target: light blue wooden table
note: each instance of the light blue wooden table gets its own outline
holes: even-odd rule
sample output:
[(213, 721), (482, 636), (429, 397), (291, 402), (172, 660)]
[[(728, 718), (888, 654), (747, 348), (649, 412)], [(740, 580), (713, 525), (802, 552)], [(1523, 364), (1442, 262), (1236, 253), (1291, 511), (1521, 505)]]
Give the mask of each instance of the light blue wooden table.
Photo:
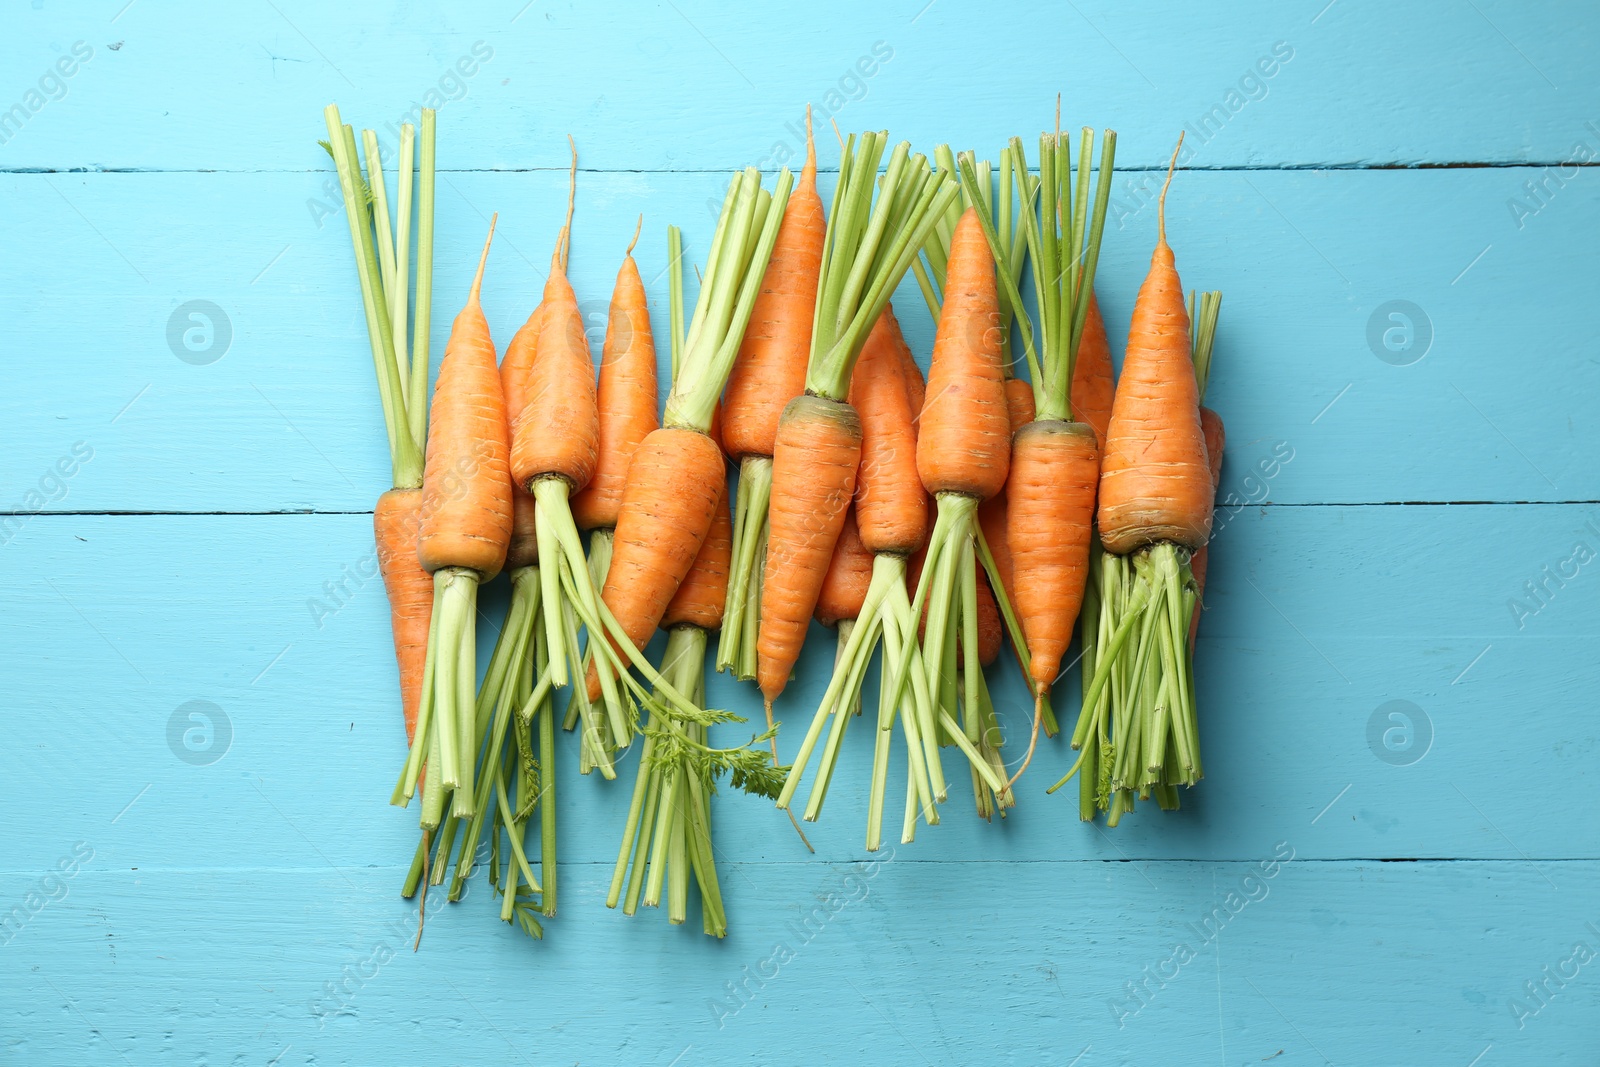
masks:
[[(1600, 660), (1599, 177), (1600, 13), (1592, 4), (1465, 0), (1112, 4), (822, 3), (767, 10), (686, 0), (609, 6), (518, 0), (479, 5), (31, 0), (0, 15), (0, 306), (11, 386), (0, 395), (0, 662), (9, 698), (0, 768), (8, 819), (0, 865), (0, 1062), (20, 1064), (1191, 1064), (1590, 1064), (1600, 1061)], [(660, 308), (668, 222), (700, 259), (728, 172), (793, 157), (808, 100), (850, 128), (992, 152), (1049, 124), (1058, 90), (1066, 121), (1118, 128), (1120, 177), (1099, 287), (1117, 351), (1154, 236), (1153, 183), (1181, 127), (1195, 149), (1173, 184), (1170, 233), (1186, 283), (1227, 292), (1211, 400), (1230, 428), (1223, 492), (1235, 500), (1214, 548), (1199, 677), (1209, 775), (1175, 816), (1141, 810), (1113, 831), (1077, 822), (1071, 797), (1041, 795), (1070, 759), (1062, 742), (1046, 744), (1014, 816), (985, 826), (956, 798), (943, 825), (871, 859), (861, 849), (867, 753), (849, 747), (810, 858), (768, 805), (724, 795), (716, 831), (733, 933), (720, 944), (651, 912), (629, 920), (602, 907), (627, 791), (562, 769), (564, 909), (540, 944), (496, 922), (486, 885), (431, 918), (421, 953), (408, 951), (414, 909), (396, 894), (416, 820), (385, 803), (402, 753), (383, 592), (357, 576), (338, 611), (318, 620), (307, 603), (370, 565), (370, 510), (389, 473), (346, 230), (320, 139), (323, 104), (380, 129), (423, 102), (441, 106), (435, 353), (462, 298), (490, 211), (501, 213), (483, 303), (502, 343), (530, 309), (563, 206), (567, 133), (582, 151), (571, 275), (597, 329), (623, 245), (644, 211), (640, 260)], [(817, 642), (781, 712), (809, 715), (832, 646)], [(925, 363), (932, 329), (909, 286), (900, 312)], [(716, 680), (712, 699), (754, 712), (750, 691)], [(1024, 722), (1014, 681), (996, 674), (1013, 729)], [(182, 338), (194, 308), (209, 308), (215, 332)], [(182, 738), (197, 700), (214, 728)]]

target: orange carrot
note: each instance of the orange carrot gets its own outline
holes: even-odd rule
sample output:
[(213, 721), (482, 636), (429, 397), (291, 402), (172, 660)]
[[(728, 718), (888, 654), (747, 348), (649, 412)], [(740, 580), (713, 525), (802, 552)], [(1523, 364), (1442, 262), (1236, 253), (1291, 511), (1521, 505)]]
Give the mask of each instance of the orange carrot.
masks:
[(874, 554), (864, 546), (855, 518), (856, 510), (850, 509), (826, 571), (814, 614), (815, 620), (830, 628), (842, 622), (855, 620), (862, 610), (872, 578)]
[(556, 477), (567, 481), (570, 493), (587, 487), (596, 467), (599, 447), (599, 424), (594, 369), (576, 297), (563, 271), (553, 268), (545, 286), (537, 340), (537, 357), (528, 370), (522, 409), (515, 419), (511, 466), (518, 483), (529, 489), (540, 478)]
[[(536, 357), (541, 304), (533, 312), (508, 345), (501, 363), (502, 386), (508, 413), (520, 413), (526, 396), (526, 381), (529, 369)], [(509, 571), (537, 564), (538, 558), (534, 499), (523, 486), (513, 484), (513, 527), (508, 549), (506, 566)]]
[[(615, 622), (606, 627), (613, 646), (622, 651), (621, 635), (640, 649), (653, 633), (709, 533), (717, 503), (726, 489), (722, 448), (705, 433), (738, 350), (732, 339), (742, 335), (779, 231), (793, 178), (785, 168), (758, 228), (757, 208), (767, 203), (757, 170), (749, 168), (730, 184), (692, 325), (685, 340), (673, 337), (674, 352), (682, 351), (662, 426), (639, 443), (628, 469), (614, 539), (613, 557), (600, 597)], [(588, 688), (591, 696), (607, 677), (591, 669)]]
[(721, 441), (728, 454), (738, 459), (773, 455), (780, 417), (787, 402), (804, 392), (825, 229), (824, 209), (816, 188), (816, 159), (807, 107), (807, 153), (799, 181), (789, 199), (773, 250), (725, 391)]
[(507, 418), (495, 350), (479, 298), (489, 245), (487, 240), (466, 306), (456, 318), (438, 373), (431, 412), (418, 540), (419, 561), (430, 573), (445, 568), (464, 568), (476, 573), (479, 581), (486, 581), (502, 569), (510, 534), (512, 510), (508, 464)]
[(599, 426), (598, 461), (588, 487), (574, 496), (571, 503), (574, 518), (581, 529), (615, 527), (629, 460), (641, 440), (660, 425), (657, 410), (656, 359), (645, 289), (630, 248), (615, 283), (603, 349), (597, 398)]
[[(881, 640), (895, 649), (914, 632), (906, 589), (907, 556), (925, 543), (929, 518), (928, 500), (915, 467), (916, 431), (909, 377), (921, 384), (920, 372), (908, 369), (909, 351), (891, 308), (886, 307), (868, 336), (855, 365), (848, 397), (863, 427), (854, 506), (848, 511), (813, 613), (819, 622), (838, 629), (833, 677), (803, 742), (779, 803), (786, 806), (830, 715), (833, 721), (804, 817), (812, 821), (819, 816), (843, 737), (845, 719), (859, 713), (866, 667)], [(874, 787), (869, 802), (869, 849), (877, 848), (882, 799), (888, 738), (886, 733), (875, 741)], [(932, 789), (920, 765), (913, 767), (914, 788), (931, 810)], [(896, 704), (880, 701), (880, 723), (890, 722)], [(922, 748), (914, 723), (907, 730), (908, 744)]]
[[(880, 181), (877, 169), (887, 136), (871, 132), (846, 140), (817, 283), (817, 305), (804, 395), (792, 400), (781, 415), (772, 459), (767, 552), (763, 572), (756, 670), (770, 725), (773, 706), (797, 661), (856, 488), (863, 447), (863, 423), (848, 399), (855, 369), (873, 331), (879, 328), (885, 367), (902, 364), (891, 317), (885, 320), (890, 294), (904, 276), (943, 209), (955, 199), (956, 189), (903, 143), (895, 148)], [(875, 555), (867, 598), (890, 595), (898, 583), (901, 604), (862, 610), (868, 624), (850, 626), (847, 644), (870, 653), (877, 633), (914, 651), (914, 622), (904, 595), (904, 554), (920, 540), (925, 503), (915, 492), (883, 498), (911, 502), (918, 512), (906, 515), (874, 506), (871, 492), (862, 518), (864, 539), (901, 550)], [(786, 809), (827, 717), (852, 685), (858, 690), (866, 661), (841, 652), (833, 678), (777, 800)], [(844, 717), (834, 714), (835, 725), (805, 817), (814, 820), (824, 796), (830, 766), (842, 736)], [(910, 415), (909, 386), (902, 373), (893, 390), (885, 390), (882, 403), (896, 403), (901, 416)], [(869, 823), (868, 849), (877, 848), (873, 829), (881, 812), (876, 788)], [(880, 726), (891, 728), (881, 709), (899, 704), (898, 691), (880, 705)], [(910, 471), (902, 453), (886, 469)], [(904, 453), (907, 426), (895, 426)], [(914, 794), (926, 794), (913, 769)], [(868, 479), (885, 465), (874, 460)]]
[(433, 597), (433, 578), (417, 561), (416, 548), (422, 496), (421, 489), (392, 489), (379, 497), (373, 517), (379, 566), (391, 609), (391, 621), (408, 745), (413, 740), (421, 698)]
[(1096, 297), (1091, 297), (1074, 367), (1070, 396), (1073, 417), (1093, 427), (1098, 442), (1104, 443), (1114, 398), (1114, 383), (1109, 341)]
[(433, 679), (432, 693), (425, 693), (416, 737), (400, 793), (409, 798), (415, 786), (426, 746), (440, 765), (440, 774), (428, 776), (422, 811), (423, 828), (434, 830), (443, 814), (443, 790), (452, 790), (452, 814), (462, 819), (475, 813), (475, 618), (478, 586), (500, 571), (506, 558), (513, 518), (506, 409), (496, 354), (480, 302), (482, 279), (494, 226), (493, 219), (466, 305), (454, 322), (435, 385), (419, 521), (418, 560), (434, 576), (434, 606), (427, 662)]
[[(1094, 281), (1116, 135), (1106, 130), (1102, 144), (1099, 194), (1090, 205), (1092, 130), (1085, 128), (1074, 182), (1066, 140), (1058, 132), (1040, 137), (1040, 179), (1032, 188), (1020, 140), (1013, 139), (1010, 175), (1023, 191), (1023, 228), (1033, 265), (1043, 352), (1035, 356), (1032, 324), (1016, 289), (1015, 258), (1003, 260), (999, 273), (1009, 314), (1015, 314), (1032, 376), (1028, 394), (1019, 383), (1008, 383), (1014, 430), (1005, 503), (1005, 538), (1011, 559), (1010, 582), (997, 558), (994, 575), (1013, 606), (1021, 635), (1018, 656), (1027, 671), (1036, 701), (1028, 753), (1012, 780), (1021, 775), (1031, 760), (1041, 725), (1054, 732), (1048, 694), (1072, 638), (1087, 579), (1099, 462), (1098, 444), (1092, 426), (1073, 419), (1077, 402), (1071, 393), (1077, 355), (1091, 332)], [(979, 218), (992, 251), (1003, 258), (1006, 250), (985, 213)]]
[[(941, 310), (917, 441), (917, 467), (924, 486), (937, 499), (937, 517), (912, 609), (918, 614), (928, 607), (922, 655), (931, 702), (922, 725), (925, 743), (936, 735), (935, 710), (946, 735), (962, 747), (976, 773), (998, 793), (1005, 785), (975, 746), (980, 741), (981, 670), (957, 671), (957, 658), (975, 666), (979, 658), (978, 596), (973, 545), (979, 505), (1002, 490), (1010, 466), (1010, 425), (1002, 357), (1002, 330), (994, 259), (976, 210), (969, 206), (951, 234)], [(958, 683), (963, 691), (964, 724), (953, 721)], [(927, 766), (931, 776), (937, 776), (937, 752)], [(903, 654), (894, 676), (903, 676), (907, 659)], [(936, 782), (936, 799), (945, 795)]]
[(775, 445), (768, 553), (764, 565), (760, 631), (758, 641), (758, 683), (769, 706), (781, 694), (796, 662), (837, 540), (844, 525), (846, 509), (854, 494), (863, 433), (857, 413), (849, 405), (805, 394), (792, 400), (785, 410)]
[(917, 444), (917, 465), (923, 483), (930, 493), (967, 497), (976, 502), (990, 498), (1003, 488), (1009, 467), (1010, 441), (1008, 405), (1001, 366), (999, 314), (993, 261), (973, 209), (966, 210), (952, 236), (944, 300), (927, 385), (928, 396), (921, 415)]
[[(1112, 826), (1138, 797), (1155, 796), (1164, 810), (1178, 806), (1177, 784), (1193, 785), (1202, 776), (1191, 659), (1186, 644), (1196, 600), (1187, 565), (1192, 550), (1203, 546), (1211, 529), (1214, 482), (1199, 410), (1200, 387), (1209, 366), (1210, 332), (1215, 326), (1216, 294), (1206, 294), (1200, 334), (1191, 335), (1191, 320), (1165, 229), (1165, 202), (1182, 142), (1181, 135), (1159, 200), (1157, 245), (1135, 304), (1123, 366), (1108, 427), (1099, 488), (1099, 531), (1108, 554), (1102, 561), (1101, 642), (1072, 743), (1085, 751), (1057, 788), (1090, 759), (1096, 803), (1106, 808)], [(1079, 802), (1086, 818), (1092, 816), (1086, 783)], [(1195, 343), (1203, 336), (1205, 352)]]
[(809, 106), (807, 112), (807, 152), (799, 183), (790, 198), (725, 391), (720, 432), (712, 431), (740, 466), (735, 505), (734, 554), (727, 619), (718, 644), (717, 668), (747, 679), (755, 674), (754, 650), (760, 612), (746, 609), (759, 604), (759, 547), (767, 538), (772, 462), (782, 410), (804, 391), (826, 227), (822, 202), (815, 187), (816, 161)]
[(1189, 317), (1173, 253), (1164, 236), (1164, 191), (1159, 235), (1149, 271), (1137, 297), (1107, 435), (1100, 482), (1099, 524), (1102, 541), (1110, 552), (1123, 554), (1163, 540), (1192, 550), (1206, 543), (1211, 525), (1214, 493), (1199, 412), (1198, 387), (1193, 369)]
[[(628, 472), (615, 535), (613, 556), (601, 597), (635, 646), (642, 649), (658, 626), (670, 602), (690, 570), (711, 527), (725, 481), (722, 451), (707, 435), (695, 431), (665, 427), (649, 434), (636, 450)], [(600, 681), (592, 666), (589, 675), (589, 696), (592, 701), (600, 696)]]
[(1036, 418), (1036, 408), (1032, 383), (1022, 379), (1007, 377), (1004, 383), (1008, 422), (1013, 434)]
[(878, 319), (863, 348), (854, 371), (849, 398), (863, 426), (855, 505), (860, 540), (869, 554), (891, 553), (905, 556), (925, 542), (929, 517), (928, 499), (916, 471), (916, 429), (902, 353), (908, 351), (891, 306)]
[(668, 629), (682, 625), (692, 625), (708, 631), (720, 627), (725, 608), (731, 553), (732, 526), (725, 492), (717, 500), (707, 536), (702, 543), (690, 569), (663, 613), (661, 627)]
[(1014, 570), (1014, 604), (1028, 643), (1031, 676), (1036, 692), (1046, 691), (1060, 672), (1063, 656), (1072, 639), (1087, 579), (1096, 486), (1101, 461), (1093, 430), (1086, 424), (1043, 419), (1023, 427), (1014, 440), (1011, 472), (1007, 487), (1007, 532)]

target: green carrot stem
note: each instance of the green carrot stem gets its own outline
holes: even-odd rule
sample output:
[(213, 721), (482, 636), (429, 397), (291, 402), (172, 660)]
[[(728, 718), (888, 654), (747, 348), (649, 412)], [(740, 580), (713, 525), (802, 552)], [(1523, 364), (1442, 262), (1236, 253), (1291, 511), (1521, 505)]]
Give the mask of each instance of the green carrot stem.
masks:
[(329, 104), (324, 112), (329, 138), (326, 144), (335, 162), (355, 256), (369, 338), (391, 454), (393, 484), (398, 487), (419, 486), (422, 461), (419, 445), (406, 430), (405, 400), (395, 368), (386, 304), (382, 301), (383, 284), (374, 247), (367, 198), (370, 193), (361, 177), (359, 159), (353, 148), (353, 138), (342, 123), (336, 105)]
[[(410, 365), (407, 384), (408, 396), (406, 407), (412, 437), (420, 451), (426, 442), (428, 411), (428, 384), (430, 360), (431, 299), (432, 293), (436, 164), (436, 110), (424, 108), (421, 112), (420, 146), (417, 195), (418, 209), (416, 285)], [(420, 461), (417, 476), (420, 485)]]

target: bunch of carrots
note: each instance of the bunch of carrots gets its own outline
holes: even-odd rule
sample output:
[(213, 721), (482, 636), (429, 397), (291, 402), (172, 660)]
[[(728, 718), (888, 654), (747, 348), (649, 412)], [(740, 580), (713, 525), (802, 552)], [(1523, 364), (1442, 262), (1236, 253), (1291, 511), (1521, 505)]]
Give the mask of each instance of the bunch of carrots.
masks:
[[(1059, 733), (1052, 691), (1080, 638), (1084, 700), (1071, 739), (1080, 781), (1080, 816), (1119, 818), (1152, 794), (1165, 809), (1201, 775), (1192, 657), (1222, 440), (1221, 419), (1199, 405), (1209, 374), (1220, 293), (1185, 298), (1166, 237), (1164, 185), (1157, 248), (1137, 300), (1119, 385), (1095, 289), (1117, 134), (1041, 134), (1036, 166), (1014, 137), (994, 165), (940, 145), (931, 159), (877, 131), (842, 137), (838, 178), (825, 208), (810, 125), (799, 179), (782, 169), (769, 189), (754, 167), (733, 175), (688, 308), (682, 232), (668, 228), (670, 388), (658, 410), (657, 347), (636, 252), (644, 218), (622, 256), (597, 369), (567, 273), (576, 198), (576, 146), (565, 221), (556, 234), (542, 293), (501, 354), (481, 305), (494, 219), (428, 396), (435, 145), (435, 114), (402, 129), (392, 201), (377, 135), (356, 136), (331, 105), (324, 115), (346, 209), (394, 473), (373, 515), (393, 632), (409, 751), (391, 800), (405, 806), (421, 791), (419, 840), (404, 893), (445, 885), (457, 900), (483, 857), (504, 918), (537, 938), (557, 905), (558, 722), (577, 731), (578, 771), (615, 779), (638, 739), (633, 790), (607, 903), (628, 913), (665, 902), (670, 922), (686, 923), (693, 888), (707, 935), (729, 928), (712, 846), (712, 802), (719, 778), (788, 809), (810, 773), (803, 818), (817, 820), (875, 663), (877, 707), (865, 845), (879, 849), (896, 749), (906, 770), (903, 842), (949, 798), (943, 750), (961, 753), (980, 816), (1005, 815), (1041, 738)], [(814, 622), (836, 631), (832, 676), (784, 765), (776, 714)], [(704, 706), (708, 665), (758, 684), (766, 727), (740, 745), (719, 745), (712, 734), (741, 716)], [(1033, 701), (1027, 748), (1008, 748), (986, 674), (1008, 643)], [(910, 272), (937, 326), (926, 380), (889, 301)], [(504, 571), (511, 589), (485, 677), (476, 677), (478, 590)], [(655, 663), (645, 653), (658, 629), (668, 636)]]

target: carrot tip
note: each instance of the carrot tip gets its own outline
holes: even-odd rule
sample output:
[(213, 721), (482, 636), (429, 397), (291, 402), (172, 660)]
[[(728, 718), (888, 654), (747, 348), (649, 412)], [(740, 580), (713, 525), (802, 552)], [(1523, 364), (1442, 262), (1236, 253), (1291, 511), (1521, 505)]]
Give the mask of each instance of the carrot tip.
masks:
[(480, 259), (469, 294), (469, 303), (475, 303), (479, 302), (482, 281), (486, 263), (496, 226), (498, 213), (496, 211), (491, 217), (488, 234), (480, 256)]
[(1169, 164), (1169, 167), (1159, 200), (1158, 211), (1158, 241), (1162, 244), (1166, 244), (1164, 218), (1164, 210), (1166, 197), (1175, 169), (1184, 138), (1184, 131), (1180, 129), (1180, 134)]

